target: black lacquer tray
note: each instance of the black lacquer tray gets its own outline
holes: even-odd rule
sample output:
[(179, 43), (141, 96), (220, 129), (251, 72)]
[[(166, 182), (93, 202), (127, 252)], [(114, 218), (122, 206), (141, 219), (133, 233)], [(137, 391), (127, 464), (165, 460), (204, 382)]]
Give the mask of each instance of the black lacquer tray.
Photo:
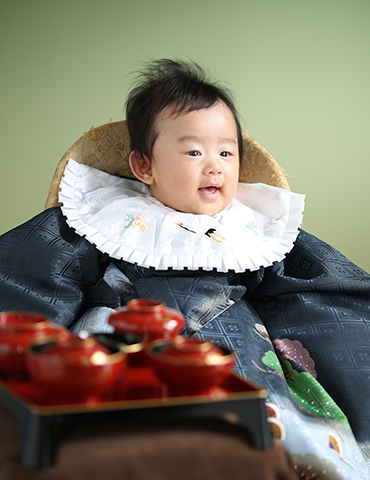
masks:
[(267, 420), (265, 404), (266, 390), (256, 385), (243, 380), (233, 373), (219, 386), (215, 386), (204, 394), (190, 394), (172, 391), (159, 379), (149, 367), (144, 366), (128, 368), (122, 381), (112, 390), (102, 396), (91, 398), (85, 401), (73, 401), (54, 396), (28, 379), (17, 379), (0, 376), (0, 403), (14, 415), (18, 420), (20, 430), (21, 448), (20, 456), (22, 465), (28, 468), (43, 468), (53, 465), (58, 444), (60, 427), (66, 428), (70, 425), (86, 421), (92, 422), (104, 421), (122, 425), (123, 430), (128, 423), (143, 421), (195, 418), (205, 419), (230, 414), (239, 419), (240, 425), (245, 428), (252, 445), (258, 449), (268, 449), (271, 445), (271, 435)]

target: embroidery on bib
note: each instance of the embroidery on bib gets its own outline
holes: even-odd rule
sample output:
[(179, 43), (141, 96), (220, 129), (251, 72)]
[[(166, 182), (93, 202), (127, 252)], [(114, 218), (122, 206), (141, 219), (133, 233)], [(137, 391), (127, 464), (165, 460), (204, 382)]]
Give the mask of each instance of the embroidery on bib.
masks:
[[(204, 234), (210, 238), (211, 238), (217, 242), (217, 243), (221, 243), (224, 241), (226, 241), (226, 238), (222, 236), (217, 233), (215, 228), (209, 228)], [(192, 233), (196, 234), (198, 233), (194, 231), (189, 229), (190, 228), (185, 227), (183, 223), (172, 222), (185, 230), (186, 230)]]
[(139, 227), (143, 232), (146, 232), (150, 230), (150, 228), (147, 224), (145, 219), (143, 215), (138, 215), (135, 217), (131, 214), (127, 214), (125, 219), (123, 220), (127, 222), (127, 224), (123, 227), (126, 229), (130, 228), (132, 225), (135, 226)]
[(223, 243), (223, 241), (226, 241), (226, 238), (216, 233), (216, 229), (212, 228), (205, 232), (205, 236), (206, 235), (214, 240), (218, 243)]
[(196, 234), (197, 232), (194, 231), (189, 229), (190, 228), (185, 227), (183, 223), (180, 223), (172, 222), (177, 225), (185, 230), (186, 230), (192, 233)]
[(246, 225), (245, 229), (246, 229), (250, 232), (257, 236), (259, 235), (257, 227), (253, 221), (251, 221)]

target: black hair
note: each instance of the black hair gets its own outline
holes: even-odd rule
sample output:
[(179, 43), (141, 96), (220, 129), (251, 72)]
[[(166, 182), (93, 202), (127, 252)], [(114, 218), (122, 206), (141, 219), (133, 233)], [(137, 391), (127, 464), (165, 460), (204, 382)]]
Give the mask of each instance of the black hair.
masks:
[(232, 96), (228, 90), (208, 81), (205, 71), (198, 64), (191, 62), (177, 61), (166, 59), (161, 59), (147, 63), (144, 70), (139, 72), (136, 83), (128, 96), (126, 103), (126, 117), (132, 150), (137, 155), (151, 159), (153, 146), (158, 135), (155, 126), (155, 121), (160, 113), (166, 108), (170, 108), (170, 114), (175, 116), (197, 110), (210, 108), (220, 102), (225, 103), (232, 113), (236, 123), (239, 155), (240, 162), (242, 162), (243, 148), (241, 128), (238, 114)]

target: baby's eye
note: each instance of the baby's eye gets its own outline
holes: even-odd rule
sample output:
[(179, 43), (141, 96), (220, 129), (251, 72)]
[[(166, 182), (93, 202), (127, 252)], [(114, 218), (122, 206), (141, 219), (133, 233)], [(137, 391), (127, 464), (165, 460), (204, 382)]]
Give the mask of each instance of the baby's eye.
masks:
[(220, 156), (223, 157), (229, 157), (231, 155), (230, 152), (224, 151), (220, 153)]
[(191, 156), (195, 156), (193, 157), (201, 155), (199, 151), (191, 151), (187, 153), (187, 155)]

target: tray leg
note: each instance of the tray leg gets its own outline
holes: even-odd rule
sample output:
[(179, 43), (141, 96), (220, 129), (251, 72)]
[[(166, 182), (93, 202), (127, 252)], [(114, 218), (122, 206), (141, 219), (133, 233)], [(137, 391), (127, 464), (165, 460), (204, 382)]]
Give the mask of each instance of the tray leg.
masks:
[(272, 445), (272, 437), (267, 418), (267, 413), (263, 404), (261, 407), (260, 401), (259, 403), (250, 402), (247, 410), (243, 404), (239, 404), (235, 402), (231, 411), (239, 417), (241, 425), (247, 429), (253, 446), (257, 449), (269, 449)]
[(52, 424), (47, 417), (36, 415), (29, 411), (24, 411), (20, 419), (21, 454), (21, 462), (24, 467), (35, 469), (47, 467), (53, 465), (54, 462), (55, 446), (52, 436)]

